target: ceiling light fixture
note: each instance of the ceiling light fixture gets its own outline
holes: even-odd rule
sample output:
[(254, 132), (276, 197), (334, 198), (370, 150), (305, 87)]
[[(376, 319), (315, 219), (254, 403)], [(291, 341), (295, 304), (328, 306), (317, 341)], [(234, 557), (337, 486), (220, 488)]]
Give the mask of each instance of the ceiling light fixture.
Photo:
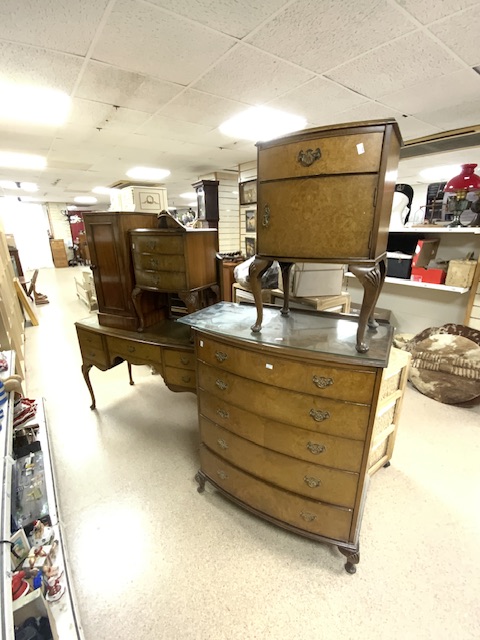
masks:
[(78, 196), (74, 198), (74, 202), (81, 204), (93, 204), (97, 203), (97, 198), (96, 198), (92, 196)]
[(225, 122), (219, 128), (221, 133), (234, 138), (255, 141), (266, 141), (305, 128), (307, 122), (305, 118), (272, 108), (263, 106), (259, 106), (250, 108)]
[(196, 197), (196, 193), (194, 192), (187, 192), (180, 194), (180, 196), (179, 197), (190, 200)]
[(46, 158), (38, 155), (26, 154), (10, 152), (4, 152), (0, 151), (0, 166), (8, 168), (17, 168), (24, 169), (41, 170), (46, 167)]
[(126, 175), (131, 178), (139, 180), (154, 181), (160, 180), (170, 175), (170, 171), (165, 169), (156, 168), (150, 167), (133, 167), (126, 172)]
[(58, 126), (64, 123), (68, 115), (71, 101), (69, 96), (61, 91), (39, 87), (0, 82), (0, 120), (12, 120), (52, 126)]

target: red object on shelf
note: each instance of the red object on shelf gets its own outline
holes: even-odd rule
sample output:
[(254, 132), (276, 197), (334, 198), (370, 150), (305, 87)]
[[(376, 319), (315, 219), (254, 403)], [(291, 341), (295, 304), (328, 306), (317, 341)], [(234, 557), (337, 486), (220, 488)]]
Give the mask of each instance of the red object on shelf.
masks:
[(444, 192), (455, 193), (465, 191), (480, 190), (480, 177), (474, 173), (474, 171), (478, 164), (463, 164), (461, 167), (461, 173), (449, 180), (444, 188)]
[(442, 269), (432, 268), (416, 267), (412, 267), (411, 272), (411, 280), (425, 282), (435, 284), (444, 284), (446, 277), (446, 272)]

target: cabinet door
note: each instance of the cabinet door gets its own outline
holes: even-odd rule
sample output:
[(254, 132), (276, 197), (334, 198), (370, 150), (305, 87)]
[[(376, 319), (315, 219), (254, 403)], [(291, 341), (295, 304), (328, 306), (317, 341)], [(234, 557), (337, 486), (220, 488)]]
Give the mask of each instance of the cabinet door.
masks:
[(259, 255), (289, 258), (306, 258), (339, 259), (372, 258), (371, 236), (374, 225), (375, 199), (378, 174), (364, 174), (345, 177), (337, 176), (301, 178), (260, 183), (257, 216), (257, 251)]

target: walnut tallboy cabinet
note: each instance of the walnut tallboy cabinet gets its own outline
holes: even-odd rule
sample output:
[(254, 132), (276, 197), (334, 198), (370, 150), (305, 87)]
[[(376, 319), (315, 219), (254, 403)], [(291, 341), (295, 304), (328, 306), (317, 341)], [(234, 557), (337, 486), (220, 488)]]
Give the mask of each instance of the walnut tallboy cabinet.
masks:
[[(157, 226), (157, 213), (116, 212), (85, 212), (83, 216), (87, 240), (98, 303), (98, 320), (100, 325), (127, 330), (137, 330), (139, 320), (132, 299), (132, 291), (134, 287), (134, 276), (130, 248), (129, 230), (136, 228), (153, 228)], [(165, 307), (164, 300), (147, 292), (142, 301), (142, 310), (145, 326), (149, 326), (165, 318)]]
[[(390, 119), (344, 124), (312, 129), (266, 142), (257, 143), (257, 255), (250, 268), (250, 281), (257, 308), (257, 319), (251, 330), (259, 333), (262, 323), (261, 276), (274, 260), (278, 260), (282, 270), (284, 291), (289, 292), (289, 277), (291, 266), (296, 262), (317, 262), (346, 264), (364, 286), (364, 297), (359, 319), (356, 348), (360, 353), (369, 349), (363, 338), (367, 323), (374, 329), (373, 311), (386, 275), (386, 252), (389, 224), (401, 143), (401, 136), (396, 120)], [(286, 294), (282, 314), (288, 316), (289, 302)]]

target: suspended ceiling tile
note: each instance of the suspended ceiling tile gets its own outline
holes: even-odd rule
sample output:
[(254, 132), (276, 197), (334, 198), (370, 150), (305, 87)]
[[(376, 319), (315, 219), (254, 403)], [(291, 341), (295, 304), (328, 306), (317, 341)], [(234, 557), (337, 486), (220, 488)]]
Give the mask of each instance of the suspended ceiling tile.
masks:
[(102, 63), (90, 61), (83, 75), (75, 95), (78, 97), (146, 112), (153, 113), (168, 102), (182, 90), (182, 86), (136, 73), (127, 71)]
[(254, 28), (285, 4), (285, 0), (263, 0), (259, 2), (255, 0), (243, 0), (239, 2), (235, 0), (223, 0), (219, 2), (206, 2), (187, 0), (177, 0), (173, 3), (169, 0), (150, 0), (151, 3), (211, 27), (214, 29), (241, 39)]
[(461, 69), (462, 65), (439, 45), (430, 39), (422, 32), (416, 32), (381, 47), (347, 63), (327, 74), (330, 78), (344, 85), (369, 97), (374, 98), (444, 75)]
[(23, 153), (29, 153), (43, 155), (48, 151), (55, 137), (55, 130), (47, 129), (41, 133), (33, 131), (28, 126), (22, 127), (16, 127), (13, 131), (10, 123), (0, 123), (0, 149), (3, 151), (9, 151)]
[(12, 40), (12, 34), (17, 42), (80, 55), (86, 55), (109, 0), (82, 0), (78, 2), (66, 0), (50, 0), (46, 1), (30, 0), (1, 0), (0, 39)]
[(156, 145), (164, 139), (189, 142), (197, 136), (208, 132), (212, 128), (206, 126), (168, 118), (162, 115), (155, 115), (144, 124), (139, 127), (136, 133), (150, 137)]
[(381, 96), (380, 101), (406, 113), (416, 115), (435, 110), (440, 104), (444, 107), (451, 107), (476, 98), (480, 99), (480, 76), (471, 69), (466, 69), (446, 75), (430, 79), (421, 83), (387, 95)]
[(93, 59), (119, 66), (123, 68), (184, 85), (191, 82), (234, 44), (233, 39), (179, 17), (173, 16), (163, 12), (154, 6), (132, 0), (119, 0), (112, 12), (94, 49)]
[(233, 49), (197, 82), (192, 87), (212, 94), (252, 105), (269, 101), (309, 80), (314, 77), (312, 73), (297, 68), (270, 55), (241, 44)]
[(430, 0), (396, 0), (397, 3), (417, 19), (423, 24), (428, 24), (434, 21), (445, 17), (478, 3), (478, 0), (444, 0), (437, 2)]
[(367, 98), (327, 79), (317, 78), (304, 85), (291, 91), (270, 103), (269, 106), (276, 107), (304, 117), (310, 122), (320, 123), (339, 112), (367, 102)]
[(296, 63), (304, 67), (321, 73), (390, 40), (413, 30), (415, 26), (411, 20), (385, 0), (299, 0), (263, 26), (254, 34), (245, 40), (259, 48)]
[(465, 102), (451, 107), (442, 108), (423, 113), (422, 118), (443, 130), (467, 127), (480, 124), (480, 99)]
[(479, 41), (480, 25), (479, 12), (480, 8), (478, 4), (477, 6), (463, 12), (450, 17), (429, 27), (430, 31), (438, 37), (442, 42), (470, 65), (474, 66), (480, 63), (480, 45)]
[(1, 65), (0, 72), (3, 81), (25, 84), (71, 92), (75, 83), (83, 61), (70, 55), (22, 45), (0, 42), (0, 55)]
[(166, 107), (162, 109), (161, 114), (164, 116), (212, 127), (217, 127), (224, 121), (245, 109), (245, 105), (229, 100), (191, 89), (188, 89), (172, 100)]

